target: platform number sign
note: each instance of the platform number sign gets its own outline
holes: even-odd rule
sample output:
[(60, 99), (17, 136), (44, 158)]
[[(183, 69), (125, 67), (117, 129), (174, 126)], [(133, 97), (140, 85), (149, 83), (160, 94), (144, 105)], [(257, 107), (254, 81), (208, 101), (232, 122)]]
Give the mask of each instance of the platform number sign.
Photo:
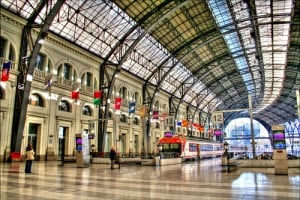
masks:
[(212, 112), (212, 122), (214, 125), (219, 124), (223, 124), (223, 112)]

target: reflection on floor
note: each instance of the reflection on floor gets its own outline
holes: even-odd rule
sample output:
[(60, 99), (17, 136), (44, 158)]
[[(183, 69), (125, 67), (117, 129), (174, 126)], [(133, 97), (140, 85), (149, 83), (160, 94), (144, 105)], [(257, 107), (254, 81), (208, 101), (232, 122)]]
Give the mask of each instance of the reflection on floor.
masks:
[(93, 164), (86, 168), (77, 168), (76, 164), (67, 164), (62, 167), (58, 162), (39, 162), (35, 161), (33, 164), (33, 174), (24, 174), (24, 163), (0, 163), (1, 185), (0, 200), (34, 199), (39, 200), (54, 199), (73, 200), (82, 199), (86, 200), (97, 199), (116, 199), (120, 200), (135, 199), (168, 199), (172, 200), (181, 199), (191, 200), (212, 199), (269, 199), (281, 199), (279, 200), (291, 199), (300, 200), (300, 169), (296, 168), (289, 169), (289, 175), (274, 175), (274, 169), (268, 168), (257, 168), (253, 169), (241, 168), (230, 173), (222, 172), (220, 165), (222, 161), (219, 159), (204, 160), (184, 163), (180, 165), (165, 166), (159, 167), (154, 166), (124, 165), (119, 169), (111, 170), (109, 165), (101, 164)]

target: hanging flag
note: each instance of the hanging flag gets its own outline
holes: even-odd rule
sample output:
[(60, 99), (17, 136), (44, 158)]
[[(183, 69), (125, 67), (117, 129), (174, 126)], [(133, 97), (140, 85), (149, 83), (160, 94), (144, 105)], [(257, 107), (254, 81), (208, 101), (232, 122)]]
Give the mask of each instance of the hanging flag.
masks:
[(181, 121), (177, 121), (177, 126), (182, 126), (182, 122)]
[(72, 86), (71, 98), (76, 100), (79, 99), (80, 84), (78, 83), (74, 83)]
[(184, 120), (186, 119), (182, 120), (182, 127), (188, 127), (188, 120)]
[(77, 99), (75, 100), (79, 99), (79, 89), (71, 92), (71, 98), (73, 99)]
[(147, 115), (148, 109), (147, 111), (147, 107), (148, 106), (144, 105), (140, 108), (140, 115), (141, 117), (145, 117)]
[(50, 75), (46, 76), (45, 80), (44, 89), (47, 89), (51, 87), (52, 81), (52, 74), (48, 74)]
[(116, 110), (120, 110), (122, 99), (123, 98), (117, 97), (115, 99), (115, 108)]
[(136, 103), (134, 102), (130, 102), (129, 105), (129, 114), (134, 113), (135, 113), (135, 107)]
[(103, 95), (103, 91), (99, 90), (100, 91), (95, 91), (94, 94), (94, 104), (96, 105), (100, 105), (102, 101)]
[(9, 79), (9, 73), (11, 65), (11, 62), (5, 62), (7, 63), (3, 63), (2, 72), (1, 82), (2, 81), (8, 81)]
[(159, 117), (159, 111), (153, 111), (153, 119), (158, 119)]

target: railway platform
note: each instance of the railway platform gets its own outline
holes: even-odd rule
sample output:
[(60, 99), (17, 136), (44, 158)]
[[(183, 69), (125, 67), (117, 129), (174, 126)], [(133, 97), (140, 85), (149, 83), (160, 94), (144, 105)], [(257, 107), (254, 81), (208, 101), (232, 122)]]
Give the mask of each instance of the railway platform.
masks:
[(24, 162), (4, 163), (0, 163), (1, 185), (0, 200), (29, 200), (33, 199), (46, 200), (55, 199), (74, 200), (78, 199), (93, 200), (104, 199), (141, 200), (158, 199), (169, 200), (186, 199), (190, 200), (209, 199), (232, 199), (236, 200), (247, 199), (254, 199), (265, 200), (263, 199), (298, 200), (300, 197), (300, 168), (289, 168), (289, 175), (279, 176), (274, 174), (274, 168), (240, 168), (229, 173), (222, 172), (221, 161), (220, 158), (186, 162), (177, 165), (157, 166), (129, 165), (124, 165), (119, 169), (111, 170), (109, 164), (92, 164), (86, 168), (78, 168), (75, 163), (62, 166), (57, 161), (35, 161), (33, 164), (33, 173), (29, 174), (24, 174)]

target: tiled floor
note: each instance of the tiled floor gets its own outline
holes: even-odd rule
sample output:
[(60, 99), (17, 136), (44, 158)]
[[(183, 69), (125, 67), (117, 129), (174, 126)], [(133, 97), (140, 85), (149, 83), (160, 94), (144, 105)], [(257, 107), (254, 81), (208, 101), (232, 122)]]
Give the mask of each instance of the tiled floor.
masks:
[(289, 169), (289, 175), (274, 175), (274, 169), (252, 169), (240, 168), (233, 172), (228, 173), (221, 170), (220, 165), (220, 159), (212, 159), (185, 163), (178, 165), (158, 167), (154, 166), (125, 165), (118, 169), (111, 170), (109, 165), (101, 164), (94, 164), (87, 168), (77, 168), (76, 164), (67, 164), (61, 167), (58, 162), (39, 162), (35, 161), (33, 165), (33, 174), (24, 174), (24, 163), (0, 163), (1, 187), (0, 200), (6, 200), (31, 199), (35, 200), (58, 199), (66, 200), (115, 199), (121, 200), (130, 199), (170, 199), (174, 200), (178, 199), (182, 200), (220, 199), (275, 199), (281, 200), (290, 199), (300, 200), (300, 169), (297, 168)]

